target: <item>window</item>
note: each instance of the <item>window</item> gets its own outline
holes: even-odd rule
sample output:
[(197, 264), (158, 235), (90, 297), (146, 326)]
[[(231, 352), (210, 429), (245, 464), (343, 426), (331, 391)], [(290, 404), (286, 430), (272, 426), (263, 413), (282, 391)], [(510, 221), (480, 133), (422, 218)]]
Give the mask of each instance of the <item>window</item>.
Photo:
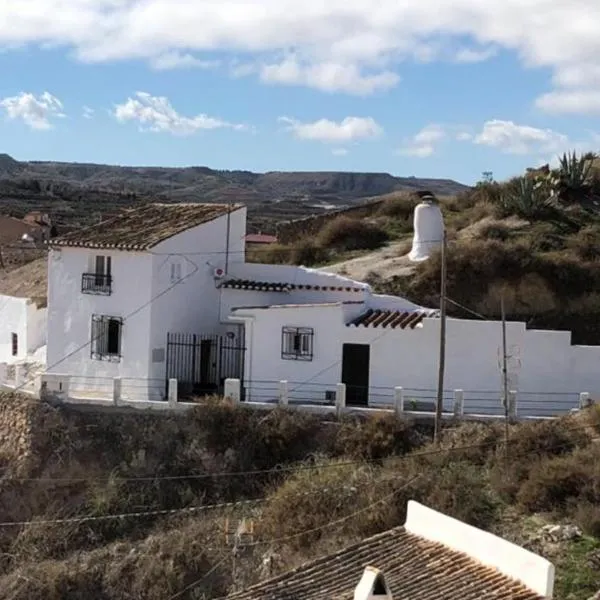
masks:
[(13, 356), (17, 356), (18, 354), (18, 334), (16, 333), (12, 333), (11, 335), (12, 355)]
[(118, 361), (121, 356), (121, 344), (123, 321), (120, 317), (115, 317), (93, 315), (92, 320), (91, 351), (91, 359), (100, 360), (109, 360)]
[(110, 280), (111, 274), (111, 257), (107, 256), (97, 255), (95, 258), (95, 265), (96, 285), (99, 286), (105, 285), (108, 280)]
[(91, 257), (90, 273), (84, 273), (82, 277), (82, 292), (88, 294), (110, 295), (112, 291), (112, 277), (111, 273), (112, 261), (111, 256), (98, 255)]
[(313, 342), (314, 332), (312, 328), (284, 327), (282, 330), (282, 359), (291, 360), (302, 360), (311, 361), (313, 358)]
[(176, 283), (181, 280), (181, 263), (171, 263), (171, 273), (170, 278), (172, 283)]

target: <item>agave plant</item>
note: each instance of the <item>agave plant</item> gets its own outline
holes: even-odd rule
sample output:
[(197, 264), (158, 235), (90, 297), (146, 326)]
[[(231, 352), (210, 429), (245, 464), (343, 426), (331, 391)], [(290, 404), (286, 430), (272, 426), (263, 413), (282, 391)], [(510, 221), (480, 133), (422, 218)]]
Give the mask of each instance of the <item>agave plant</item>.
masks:
[(578, 200), (586, 193), (589, 188), (592, 162), (587, 155), (577, 156), (576, 152), (565, 154), (560, 159), (560, 165), (558, 171), (558, 191), (561, 199), (568, 201)]
[(515, 179), (506, 186), (499, 198), (498, 205), (505, 214), (514, 214), (524, 219), (531, 220), (544, 217), (555, 207), (555, 197), (551, 189), (545, 180), (539, 180), (529, 177), (521, 177)]

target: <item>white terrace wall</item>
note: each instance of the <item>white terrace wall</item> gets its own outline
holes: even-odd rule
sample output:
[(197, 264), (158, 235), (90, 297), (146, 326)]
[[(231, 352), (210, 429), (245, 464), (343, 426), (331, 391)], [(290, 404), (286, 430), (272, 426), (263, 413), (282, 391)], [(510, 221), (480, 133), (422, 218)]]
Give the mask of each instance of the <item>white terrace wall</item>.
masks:
[[(27, 299), (8, 296), (0, 295), (0, 363), (6, 362), (9, 363), (25, 358), (27, 351), (27, 316), (28, 310)], [(18, 353), (16, 357), (12, 355), (12, 333), (16, 333), (18, 337)]]
[[(227, 216), (223, 216), (173, 237), (156, 246), (152, 251), (152, 306), (148, 309), (151, 314), (150, 351), (156, 357), (161, 356), (166, 359), (167, 333), (217, 334), (227, 328), (220, 324), (220, 293), (214, 275), (216, 268), (226, 269)], [(229, 217), (229, 250), (228, 265), (232, 269), (245, 259), (246, 208), (242, 208), (231, 213)], [(151, 379), (157, 382), (164, 388), (167, 364), (163, 360), (151, 363)], [(171, 279), (171, 264), (178, 264), (182, 280), (175, 285)]]
[(223, 288), (221, 292), (221, 321), (226, 322), (233, 308), (296, 304), (309, 304), (353, 301), (362, 303), (370, 294), (370, 287), (364, 283), (340, 276), (302, 267), (283, 265), (274, 265), (246, 263), (233, 265), (230, 271), (230, 277), (235, 279), (261, 282), (284, 283), (300, 286), (312, 285), (359, 288), (359, 291), (319, 290), (295, 289), (284, 292), (269, 292), (249, 290), (240, 290), (232, 288)]
[[(393, 404), (393, 387), (403, 386), (406, 399), (434, 401), (437, 385), (439, 336), (439, 319), (426, 319), (421, 327), (406, 330), (383, 328), (348, 327), (344, 324), (351, 318), (349, 311), (362, 310), (360, 306), (331, 306), (289, 307), (236, 311), (237, 316), (247, 315), (247, 352), (245, 379), (248, 399), (265, 400), (277, 395), (277, 381), (289, 380), (289, 400), (324, 401), (325, 390), (333, 390), (341, 378), (342, 343), (370, 344), (370, 402), (374, 405)], [(519, 391), (519, 403), (528, 401), (527, 411), (541, 416), (561, 413), (577, 406), (579, 392), (587, 391), (600, 398), (600, 348), (570, 346), (570, 337), (560, 332), (526, 331), (524, 323), (507, 323), (508, 346), (514, 357), (508, 362), (512, 387)], [(465, 393), (465, 412), (499, 414), (503, 411), (500, 401), (502, 386), (501, 369), (501, 326), (499, 322), (491, 322), (448, 319), (445, 382), (445, 407), (451, 411), (453, 389), (462, 389)], [(311, 327), (315, 330), (313, 361), (282, 360), (281, 355), (281, 329), (285, 326)]]
[[(71, 387), (73, 394), (80, 390), (105, 396), (111, 394), (113, 377), (147, 378), (149, 374), (150, 348), (150, 312), (148, 305), (151, 299), (152, 257), (149, 253), (97, 250), (78, 248), (51, 249), (49, 257), (48, 298), (48, 333), (47, 356), (48, 372), (55, 373), (72, 374)], [(122, 358), (118, 363), (91, 359), (91, 319), (94, 314), (126, 318), (136, 311), (123, 325), (121, 346)], [(110, 256), (113, 282), (111, 295), (106, 296), (81, 293), (82, 274), (90, 272), (96, 254)]]

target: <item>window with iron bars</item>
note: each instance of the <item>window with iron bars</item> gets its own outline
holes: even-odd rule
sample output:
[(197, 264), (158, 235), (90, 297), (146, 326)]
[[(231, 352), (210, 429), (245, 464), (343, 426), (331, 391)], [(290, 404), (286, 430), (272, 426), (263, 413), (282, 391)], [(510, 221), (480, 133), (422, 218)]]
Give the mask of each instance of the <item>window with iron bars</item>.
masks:
[(91, 343), (91, 358), (95, 360), (100, 360), (119, 361), (121, 357), (121, 351), (123, 320), (122, 318), (102, 315), (93, 315), (92, 320)]
[(298, 360), (311, 361), (313, 358), (313, 350), (314, 330), (311, 328), (297, 327), (283, 327), (282, 332), (282, 359), (287, 360)]

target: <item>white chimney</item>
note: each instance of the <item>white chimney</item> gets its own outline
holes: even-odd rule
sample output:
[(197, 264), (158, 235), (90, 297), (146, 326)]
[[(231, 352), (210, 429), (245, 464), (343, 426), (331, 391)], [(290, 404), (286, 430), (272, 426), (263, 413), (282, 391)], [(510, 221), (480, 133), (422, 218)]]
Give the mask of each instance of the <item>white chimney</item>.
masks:
[(411, 261), (422, 261), (428, 259), (432, 252), (440, 248), (443, 240), (444, 225), (443, 218), (440, 207), (433, 196), (424, 196), (422, 202), (415, 208), (414, 217), (414, 233), (412, 249), (408, 256)]
[(360, 581), (355, 589), (354, 596), (354, 600), (393, 600), (393, 597), (386, 582), (382, 572), (374, 567), (367, 566), (364, 571)]

